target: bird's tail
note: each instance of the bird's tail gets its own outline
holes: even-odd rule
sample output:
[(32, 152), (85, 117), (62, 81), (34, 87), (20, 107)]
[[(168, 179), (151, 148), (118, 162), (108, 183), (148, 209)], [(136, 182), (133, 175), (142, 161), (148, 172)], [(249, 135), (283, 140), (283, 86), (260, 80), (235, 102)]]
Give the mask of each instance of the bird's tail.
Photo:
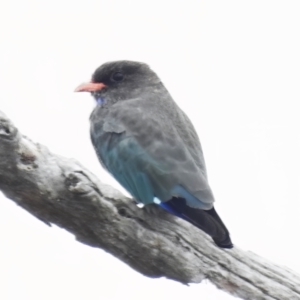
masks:
[(230, 237), (229, 232), (214, 208), (208, 210), (204, 210), (190, 207), (186, 204), (186, 200), (182, 198), (175, 198), (175, 197), (170, 200), (159, 205), (170, 213), (179, 217), (189, 222), (203, 231), (212, 237), (217, 246), (224, 248), (232, 248), (233, 246)]

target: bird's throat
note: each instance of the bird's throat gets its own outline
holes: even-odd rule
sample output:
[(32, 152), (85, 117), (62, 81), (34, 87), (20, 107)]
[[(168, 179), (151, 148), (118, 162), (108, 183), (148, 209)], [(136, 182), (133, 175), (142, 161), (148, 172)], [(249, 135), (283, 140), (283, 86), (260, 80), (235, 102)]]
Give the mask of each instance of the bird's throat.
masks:
[(97, 105), (101, 107), (105, 105), (106, 103), (106, 102), (105, 98), (101, 97), (97, 97), (96, 99)]

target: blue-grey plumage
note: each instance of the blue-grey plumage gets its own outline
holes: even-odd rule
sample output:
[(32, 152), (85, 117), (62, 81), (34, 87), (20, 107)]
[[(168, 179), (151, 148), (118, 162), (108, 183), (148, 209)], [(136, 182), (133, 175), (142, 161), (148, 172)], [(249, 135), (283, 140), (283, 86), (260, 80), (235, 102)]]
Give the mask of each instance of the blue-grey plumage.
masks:
[(187, 116), (176, 104), (158, 77), (146, 64), (127, 61), (118, 61), (104, 64), (97, 69), (93, 75), (91, 83), (81, 86), (77, 91), (90, 91), (95, 98), (98, 104), (91, 115), (91, 139), (101, 163), (129, 192), (138, 201), (145, 204), (155, 203), (154, 199), (159, 199), (162, 207), (171, 213), (188, 221), (212, 236), (218, 246), (231, 249), (232, 245), (228, 231), (213, 208), (214, 197), (208, 183), (205, 163), (201, 146), (195, 130)]

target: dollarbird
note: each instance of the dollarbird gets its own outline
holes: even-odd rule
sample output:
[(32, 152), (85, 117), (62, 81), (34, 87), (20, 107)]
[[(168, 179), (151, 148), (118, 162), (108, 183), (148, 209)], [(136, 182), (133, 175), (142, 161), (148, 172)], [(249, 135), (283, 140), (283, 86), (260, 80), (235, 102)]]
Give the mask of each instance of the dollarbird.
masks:
[(97, 104), (90, 117), (91, 131), (90, 129), (91, 140), (101, 164), (137, 201), (145, 205), (155, 204), (172, 214), (187, 221), (211, 236), (217, 246), (224, 248), (233, 248), (228, 230), (214, 208), (214, 197), (208, 182), (206, 167), (202, 150), (198, 136), (190, 120), (174, 101), (165, 86), (156, 74), (147, 64), (133, 61), (115, 61), (106, 63), (97, 68), (93, 74), (90, 82), (81, 85), (74, 91), (79, 92), (90, 92), (95, 99)]

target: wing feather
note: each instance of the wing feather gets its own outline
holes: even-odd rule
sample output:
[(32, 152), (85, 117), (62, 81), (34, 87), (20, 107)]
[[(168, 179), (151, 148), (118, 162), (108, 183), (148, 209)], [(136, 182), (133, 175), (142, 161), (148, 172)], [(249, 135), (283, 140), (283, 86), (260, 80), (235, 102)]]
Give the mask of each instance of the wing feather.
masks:
[[(188, 140), (181, 137), (184, 131), (176, 129), (178, 121), (166, 120), (167, 116), (153, 111), (150, 106), (139, 100), (126, 100), (113, 106), (105, 117), (102, 126), (98, 126), (96, 131), (97, 122), (94, 121), (91, 131), (92, 140), (100, 160), (109, 172), (138, 200), (146, 204), (153, 203), (153, 198), (157, 197), (162, 201), (168, 201), (174, 196), (186, 197), (190, 199), (188, 205), (203, 209), (210, 209), (214, 200), (212, 193), (207, 181), (203, 156), (200, 143), (198, 147), (199, 161), (195, 163), (195, 146), (197, 151), (197, 142), (193, 144), (194, 149), (190, 149)], [(193, 128), (188, 131), (197, 136)]]

